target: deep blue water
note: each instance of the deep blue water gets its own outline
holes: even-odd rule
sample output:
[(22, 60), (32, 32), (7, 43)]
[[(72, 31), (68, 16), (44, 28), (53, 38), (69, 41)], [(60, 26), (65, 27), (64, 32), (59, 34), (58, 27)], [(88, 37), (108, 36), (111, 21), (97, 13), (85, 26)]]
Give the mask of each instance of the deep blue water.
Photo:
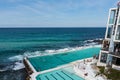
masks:
[[(13, 64), (13, 62), (20, 60), (21, 60), (24, 54), (31, 54), (33, 52), (34, 56), (37, 53), (34, 53), (34, 52), (39, 51), (44, 54), (45, 51), (48, 50), (57, 50), (67, 48), (73, 48), (79, 46), (84, 46), (86, 40), (93, 40), (97, 38), (104, 38), (105, 30), (105, 28), (0, 28), (0, 69), (9, 65)], [(0, 76), (0, 80), (4, 78)]]

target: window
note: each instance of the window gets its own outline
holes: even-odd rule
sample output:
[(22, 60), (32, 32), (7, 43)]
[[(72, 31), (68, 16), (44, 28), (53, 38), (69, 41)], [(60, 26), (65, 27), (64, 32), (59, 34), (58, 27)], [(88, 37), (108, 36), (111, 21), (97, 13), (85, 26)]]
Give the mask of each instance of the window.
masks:
[(113, 24), (114, 23), (116, 10), (111, 10), (110, 14), (109, 23), (109, 24)]
[(111, 38), (112, 30), (113, 26), (108, 26), (107, 37), (107, 38)]
[(101, 62), (106, 63), (107, 59), (107, 53), (101, 53), (100, 63)]
[(120, 26), (118, 26), (116, 34), (116, 40), (120, 40)]

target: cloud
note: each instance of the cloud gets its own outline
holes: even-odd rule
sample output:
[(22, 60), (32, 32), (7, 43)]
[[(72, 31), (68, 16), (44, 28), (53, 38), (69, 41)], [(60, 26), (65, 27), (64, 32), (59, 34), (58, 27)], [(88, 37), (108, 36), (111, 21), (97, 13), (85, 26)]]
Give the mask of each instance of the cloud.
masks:
[[(58, 25), (63, 26), (61, 25), (66, 26), (75, 25), (75, 24), (79, 26), (82, 25), (96, 24), (97, 23), (99, 26), (99, 23), (100, 22), (96, 22), (98, 20), (103, 22), (101, 22), (100, 23), (104, 23), (103, 21), (105, 21), (104, 17), (106, 16), (107, 18), (107, 14), (103, 15), (106, 12), (104, 11), (108, 11), (109, 7), (116, 1), (110, 0), (6, 0), (6, 3), (5, 0), (4, 0), (3, 9), (1, 10), (0, 11), (0, 21), (2, 21), (2, 23), (0, 23), (0, 25), (4, 23), (4, 24), (19, 25), (37, 25), (35, 24), (42, 26), (50, 26), (48, 25), (55, 26), (53, 25), (57, 26)], [(14, 5), (11, 5), (11, 3), (14, 3)], [(97, 11), (100, 14), (96, 14)], [(86, 23), (86, 20), (88, 22), (90, 23)], [(4, 5), (5, 4), (8, 6), (5, 6)], [(7, 7), (9, 8), (7, 9), (6, 7)], [(7, 3), (9, 2), (10, 4)], [(109, 5), (110, 3), (111, 5)], [(98, 15), (100, 16), (97, 16)]]

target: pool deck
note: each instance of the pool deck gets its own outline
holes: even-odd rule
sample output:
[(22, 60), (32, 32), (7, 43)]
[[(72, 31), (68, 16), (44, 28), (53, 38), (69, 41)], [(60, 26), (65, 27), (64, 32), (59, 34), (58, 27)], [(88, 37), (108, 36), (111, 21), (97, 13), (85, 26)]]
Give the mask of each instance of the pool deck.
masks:
[(98, 76), (100, 75), (96, 76), (96, 75), (99, 71), (99, 69), (97, 68), (93, 68), (93, 66), (96, 67), (94, 63), (96, 62), (95, 59), (89, 58), (85, 59), (85, 60), (86, 61), (82, 60), (78, 62), (74, 65), (74, 71), (80, 76), (86, 80), (106, 80), (106, 77), (104, 76)]

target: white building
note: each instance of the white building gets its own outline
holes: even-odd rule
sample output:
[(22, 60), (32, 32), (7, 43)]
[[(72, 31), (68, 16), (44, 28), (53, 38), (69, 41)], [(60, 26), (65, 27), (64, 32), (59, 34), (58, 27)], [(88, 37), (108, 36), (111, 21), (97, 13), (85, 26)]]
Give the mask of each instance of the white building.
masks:
[(102, 47), (100, 51), (99, 58), (97, 65), (99, 66), (103, 65), (104, 66), (109, 66), (113, 67), (118, 66), (116, 67), (120, 66), (120, 3), (119, 1), (118, 6), (117, 8), (112, 8), (109, 10), (109, 14), (108, 18), (106, 31), (105, 38), (103, 41), (103, 43)]

